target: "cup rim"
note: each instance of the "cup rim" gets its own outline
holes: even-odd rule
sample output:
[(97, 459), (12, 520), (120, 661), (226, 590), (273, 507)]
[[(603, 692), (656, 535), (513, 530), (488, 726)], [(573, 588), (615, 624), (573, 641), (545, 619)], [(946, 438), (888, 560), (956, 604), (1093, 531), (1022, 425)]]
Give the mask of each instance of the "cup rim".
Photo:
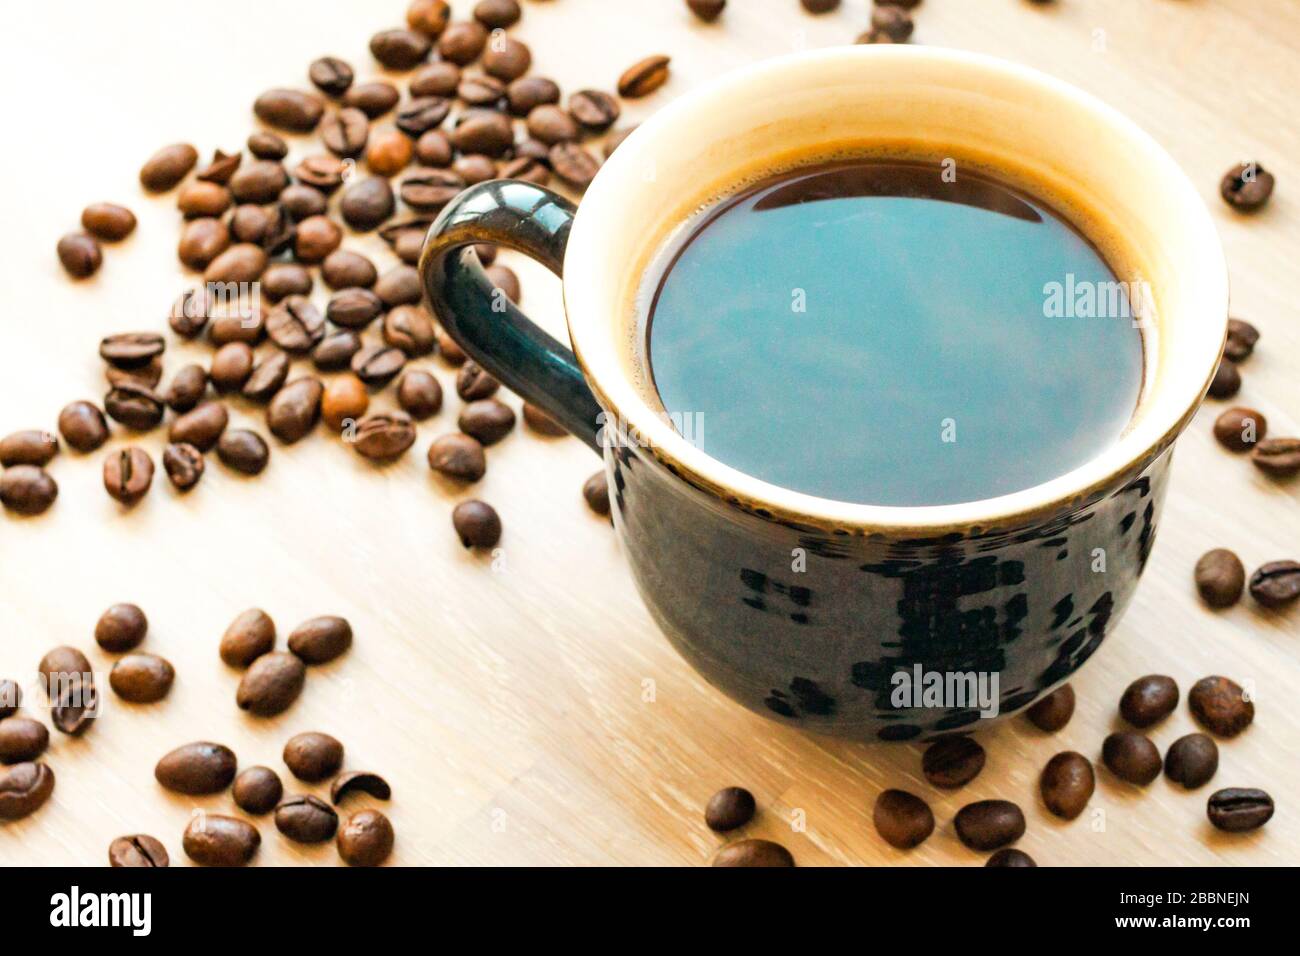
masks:
[[(1130, 482), (1166, 451), (1194, 416), (1214, 376), (1226, 336), (1228, 312), (1228, 274), (1220, 242), (1207, 208), (1185, 173), (1158, 142), (1128, 117), (1097, 97), (1042, 71), (989, 55), (945, 48), (896, 45), (855, 45), (787, 54), (728, 72), (667, 105), (632, 132), (595, 177), (575, 217), (565, 258), (563, 293), (568, 331), (575, 355), (598, 402), (620, 426), (638, 437), (637, 445), (679, 477), (726, 502), (766, 519), (845, 534), (879, 534), (923, 538), (1024, 526), (1077, 510)], [(620, 190), (631, 182), (639, 148), (711, 104), (714, 108), (754, 80), (777, 72), (798, 70), (811, 62), (841, 62), (879, 58), (954, 64), (1031, 84), (1100, 120), (1140, 151), (1156, 175), (1168, 178), (1195, 227), (1195, 239), (1217, 264), (1212, 274), (1198, 276), (1208, 286), (1196, 309), (1222, 317), (1205, 325), (1202, 374), (1191, 368), (1169, 378), (1161, 390), (1174, 389), (1181, 397), (1134, 419), (1138, 423), (1083, 464), (1050, 480), (1008, 494), (958, 503), (922, 506), (882, 506), (826, 498), (775, 485), (728, 465), (689, 442), (648, 402), (606, 350), (584, 348), (590, 321), (609, 320), (608, 308), (597, 303), (580, 275), (601, 261), (601, 225), (592, 210), (617, 203)], [(595, 351), (610, 361), (594, 361)]]

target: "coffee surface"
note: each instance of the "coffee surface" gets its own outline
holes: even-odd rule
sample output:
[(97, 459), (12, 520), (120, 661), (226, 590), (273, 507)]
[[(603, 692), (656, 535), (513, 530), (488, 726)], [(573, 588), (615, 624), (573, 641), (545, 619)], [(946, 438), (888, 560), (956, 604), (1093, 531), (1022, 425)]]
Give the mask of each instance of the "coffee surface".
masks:
[(800, 170), (758, 186), (707, 211), (659, 270), (648, 322), (648, 352), (655, 389), (677, 429), (722, 463), (777, 485), (830, 499), (887, 506), (939, 505), (996, 497), (1053, 479), (1086, 462), (1120, 437), (1137, 404), (1143, 377), (1142, 335), (1131, 315), (1130, 296), (1091, 243), (1044, 203), (984, 176), (935, 164), (873, 161)]

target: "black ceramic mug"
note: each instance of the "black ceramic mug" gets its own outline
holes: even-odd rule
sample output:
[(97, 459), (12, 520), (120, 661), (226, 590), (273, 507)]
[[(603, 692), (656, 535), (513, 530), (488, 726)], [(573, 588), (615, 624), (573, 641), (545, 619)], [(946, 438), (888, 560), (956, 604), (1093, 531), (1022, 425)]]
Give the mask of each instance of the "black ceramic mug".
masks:
[[(1226, 330), (1227, 270), (1208, 214), (1186, 176), (1151, 138), (1105, 104), (1044, 74), (986, 57), (941, 49), (857, 46), (797, 54), (735, 72), (663, 109), (622, 144), (588, 190), (580, 206), (528, 182), (494, 181), (465, 190), (431, 227), (420, 265), (428, 297), (446, 330), (474, 360), (605, 457), (615, 523), (640, 592), (658, 624), (681, 654), (718, 689), (760, 714), (816, 732), (897, 742), (965, 729), (1019, 710), (1065, 680), (1099, 649), (1130, 599), (1153, 547), (1174, 441), (1193, 415), (1216, 368)], [(641, 287), (648, 264), (702, 204), (733, 191), (756, 173), (809, 155), (949, 156), (1033, 177), (1102, 223), (1126, 272), (1150, 291), (1143, 321), (1145, 381), (1133, 420), (1115, 444), (1069, 474), (1014, 494), (963, 504), (908, 508), (839, 503), (771, 485), (716, 461), (664, 416), (645, 372)], [(572, 351), (542, 331), (493, 289), (468, 246), (489, 242), (529, 254), (562, 276)]]

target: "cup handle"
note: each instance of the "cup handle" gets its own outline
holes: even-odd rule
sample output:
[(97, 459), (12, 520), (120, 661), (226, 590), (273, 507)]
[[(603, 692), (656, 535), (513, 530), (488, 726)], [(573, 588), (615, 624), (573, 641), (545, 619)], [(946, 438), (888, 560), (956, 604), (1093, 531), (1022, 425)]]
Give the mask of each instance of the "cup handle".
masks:
[(549, 190), (523, 181), (499, 180), (478, 184), (463, 191), (443, 209), (427, 235), (419, 263), (423, 286), (441, 325), (475, 362), (530, 403), (535, 404), (599, 454), (598, 417), (601, 412), (572, 351), (540, 328), (492, 285), (471, 246), (482, 243), (503, 246), (529, 255), (562, 279), (564, 255), (576, 208), (567, 199)]

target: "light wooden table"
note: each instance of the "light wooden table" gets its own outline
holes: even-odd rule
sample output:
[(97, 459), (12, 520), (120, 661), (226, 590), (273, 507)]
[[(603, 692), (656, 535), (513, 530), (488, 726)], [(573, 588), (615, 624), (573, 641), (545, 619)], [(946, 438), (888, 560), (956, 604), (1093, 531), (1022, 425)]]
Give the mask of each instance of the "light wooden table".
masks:
[[(0, 826), (0, 863), (103, 863), (112, 837), (151, 832), (181, 861), (180, 835), (192, 811), (230, 812), (230, 796), (188, 799), (161, 791), (151, 775), (157, 757), (186, 740), (213, 739), (234, 747), (242, 765), (266, 762), (288, 777), (278, 755), (289, 734), (319, 728), (345, 741), (348, 767), (379, 770), (394, 784), (395, 862), (410, 864), (705, 864), (722, 841), (703, 826), (701, 808), (715, 788), (738, 783), (754, 791), (762, 812), (744, 833), (783, 841), (802, 864), (982, 863), (956, 841), (950, 819), (965, 801), (996, 796), (1020, 801), (1030, 820), (1020, 845), (1044, 864), (1300, 863), (1297, 683), (1300, 679), (1300, 607), (1289, 616), (1263, 613), (1250, 602), (1216, 615), (1198, 604), (1189, 578), (1197, 556), (1214, 545), (1234, 547), (1250, 567), (1300, 550), (1300, 483), (1274, 484), (1212, 443), (1210, 404), (1182, 440), (1157, 548), (1133, 607), (1076, 684), (1080, 706), (1070, 726), (1052, 738), (1016, 719), (980, 735), (990, 755), (983, 775), (958, 794), (937, 794), (919, 776), (919, 748), (872, 746), (810, 738), (747, 713), (708, 688), (666, 645), (640, 603), (611, 528), (587, 512), (578, 489), (597, 462), (575, 439), (542, 439), (522, 427), (491, 452), (488, 477), (470, 492), (497, 504), (507, 528), (497, 563), (463, 552), (448, 525), (458, 493), (433, 479), (423, 460), (430, 438), (453, 427), (457, 404), (446, 367), (430, 363), (453, 398), (399, 465), (375, 469), (321, 433), (293, 448), (277, 447), (261, 479), (239, 479), (213, 461), (196, 492), (179, 498), (161, 475), (143, 505), (123, 514), (100, 487), (100, 459), (64, 453), (52, 466), (61, 497), (48, 515), (31, 521), (0, 514), (0, 674), (31, 684), (39, 656), (60, 642), (85, 648), (98, 669), (112, 665), (90, 637), (97, 614), (114, 601), (137, 601), (152, 620), (145, 649), (169, 657), (179, 672), (171, 697), (152, 707), (109, 702), (101, 721), (80, 740), (56, 734), (47, 757), (59, 780), (51, 803), (29, 819)], [(254, 123), (248, 105), (264, 87), (304, 83), (307, 62), (333, 52), (369, 71), (368, 35), (402, 21), (402, 1), (314, 5), (248, 0), (213, 5), (141, 0), (122, 5), (46, 0), (0, 31), (6, 134), (0, 157), (0, 384), (0, 431), (52, 425), (65, 401), (103, 396), (97, 338), (112, 331), (159, 328), (184, 278), (175, 261), (175, 197), (145, 198), (136, 183), (138, 165), (157, 145), (189, 139), (204, 153), (241, 144)], [(1186, 168), (1218, 221), (1232, 271), (1234, 310), (1263, 331), (1240, 398), (1265, 412), (1275, 434), (1299, 434), (1300, 146), (1293, 92), (1300, 87), (1300, 6), (1281, 0), (1065, 0), (1046, 10), (1015, 0), (927, 0), (917, 12), (917, 41), (989, 52), (1042, 68), (1097, 94), (1144, 124)], [(790, 0), (735, 0), (719, 25), (696, 25), (677, 0), (529, 2), (517, 34), (533, 46), (536, 70), (571, 88), (612, 85), (624, 66), (654, 51), (674, 55), (672, 82), (659, 94), (625, 109), (634, 120), (704, 79), (765, 56), (852, 40), (867, 21), (865, 0), (846, 0), (838, 14), (809, 18)], [(1185, 794), (1161, 779), (1141, 793), (1101, 772), (1092, 811), (1070, 825), (1051, 818), (1037, 800), (1037, 773), (1053, 752), (1072, 748), (1096, 758), (1126, 683), (1148, 672), (1171, 673), (1185, 692), (1197, 677), (1218, 672), (1255, 685), (1259, 718), (1242, 738), (1224, 745), (1215, 787)], [(238, 610), (265, 607), (285, 632), (315, 613), (346, 614), (358, 636), (348, 657), (311, 673), (302, 699), (279, 719), (251, 720), (233, 705), (237, 676), (217, 660), (217, 639)], [(96, 279), (75, 285), (61, 275), (53, 247), (90, 200), (125, 201), (141, 218), (136, 236), (107, 250)], [(869, 823), (876, 793), (900, 785), (930, 798), (940, 827), (923, 847), (906, 855), (884, 846)], [(1254, 835), (1218, 835), (1204, 819), (1209, 789), (1262, 785), (1279, 803), (1274, 821)], [(1251, 220), (1234, 215), (1216, 197), (1221, 172), (1241, 158), (1258, 158), (1280, 181), (1270, 209)], [(512, 261), (523, 278), (525, 305), (554, 331), (563, 331), (557, 283), (531, 264)], [(287, 843), (263, 817), (260, 864), (336, 863), (335, 849)], [(1161, 748), (1194, 727), (1184, 705), (1152, 734)], [(259, 410), (234, 402), (234, 421), (262, 427)], [(205, 352), (171, 344), (168, 369)], [(157, 455), (162, 433), (142, 440)]]

